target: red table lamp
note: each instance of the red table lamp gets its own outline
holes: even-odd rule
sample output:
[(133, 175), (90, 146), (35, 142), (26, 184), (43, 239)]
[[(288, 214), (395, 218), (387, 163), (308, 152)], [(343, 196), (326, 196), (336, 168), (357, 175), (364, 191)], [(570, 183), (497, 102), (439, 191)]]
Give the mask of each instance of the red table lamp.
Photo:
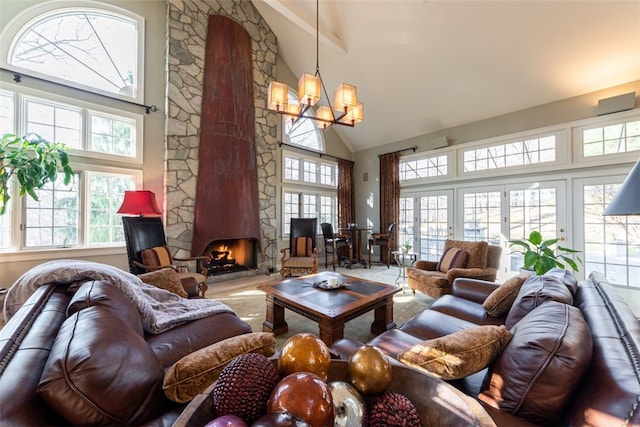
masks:
[(139, 190), (137, 191), (125, 191), (123, 202), (117, 212), (119, 214), (141, 216), (154, 216), (162, 214), (159, 208), (155, 199), (155, 195), (152, 191), (144, 190)]

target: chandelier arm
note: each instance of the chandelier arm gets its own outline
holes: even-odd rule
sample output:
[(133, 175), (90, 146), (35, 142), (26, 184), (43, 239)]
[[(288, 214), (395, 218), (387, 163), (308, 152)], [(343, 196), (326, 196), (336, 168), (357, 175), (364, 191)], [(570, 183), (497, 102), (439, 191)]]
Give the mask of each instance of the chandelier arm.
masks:
[(340, 119), (335, 119), (333, 120), (316, 117), (312, 115), (307, 115), (301, 112), (297, 114), (288, 112), (283, 110), (277, 110), (276, 113), (294, 118), (295, 118), (294, 123), (300, 119), (309, 119), (322, 122), (341, 125), (352, 127), (355, 127), (353, 121), (349, 122), (345, 122), (337, 121)]

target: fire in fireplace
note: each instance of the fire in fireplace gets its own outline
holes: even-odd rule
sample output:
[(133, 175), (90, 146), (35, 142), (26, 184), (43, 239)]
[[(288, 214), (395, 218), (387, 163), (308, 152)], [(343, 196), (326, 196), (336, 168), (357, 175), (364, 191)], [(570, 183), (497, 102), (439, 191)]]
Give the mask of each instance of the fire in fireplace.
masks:
[(251, 238), (246, 238), (242, 239), (232, 239), (216, 240), (209, 243), (202, 254), (210, 257), (210, 261), (205, 264), (209, 271), (209, 275), (221, 274), (248, 270), (257, 268), (257, 239)]

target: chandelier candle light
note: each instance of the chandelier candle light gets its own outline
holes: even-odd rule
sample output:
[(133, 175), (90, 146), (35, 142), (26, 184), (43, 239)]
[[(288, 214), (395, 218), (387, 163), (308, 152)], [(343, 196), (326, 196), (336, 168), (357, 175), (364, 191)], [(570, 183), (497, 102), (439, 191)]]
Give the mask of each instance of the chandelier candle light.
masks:
[[(319, 25), (318, 0), (316, 0), (316, 70), (315, 75), (303, 74), (298, 83), (298, 103), (289, 103), (288, 96), (288, 84), (272, 81), (269, 85), (267, 106), (278, 113), (291, 117), (292, 122), (302, 119), (310, 119), (315, 121), (317, 126), (326, 129), (334, 124), (343, 125), (352, 127), (363, 120), (363, 103), (357, 101), (357, 91), (355, 86), (344, 83), (338, 86), (334, 92), (334, 110), (330, 101), (320, 73), (319, 62)], [(308, 110), (320, 101), (323, 92), (327, 100), (328, 106), (320, 106), (314, 114)]]

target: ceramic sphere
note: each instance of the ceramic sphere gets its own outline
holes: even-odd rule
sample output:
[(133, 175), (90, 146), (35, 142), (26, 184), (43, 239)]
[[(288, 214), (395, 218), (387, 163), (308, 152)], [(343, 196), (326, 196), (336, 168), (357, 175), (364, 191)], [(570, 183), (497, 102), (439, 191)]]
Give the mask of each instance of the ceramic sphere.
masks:
[(309, 423), (311, 427), (332, 427), (334, 423), (334, 406), (328, 384), (318, 376), (309, 372), (296, 372), (285, 377), (278, 383), (272, 392), (267, 405), (267, 413), (287, 411)]
[(212, 420), (205, 425), (205, 427), (247, 427), (247, 425), (242, 418), (232, 415), (223, 415), (225, 416), (218, 417)]
[(279, 374), (284, 377), (295, 372), (310, 372), (315, 374), (325, 381), (327, 380), (331, 358), (330, 351), (327, 345), (315, 335), (310, 333), (299, 333), (289, 338), (283, 345), (280, 356), (278, 360), (278, 366)]
[(390, 362), (387, 356), (379, 349), (370, 345), (364, 345), (356, 350), (350, 357), (348, 363), (348, 369), (351, 383), (362, 393), (366, 395), (377, 394), (384, 392), (389, 386), (392, 380), (392, 371)]
[(279, 412), (268, 413), (261, 417), (252, 424), (251, 427), (309, 427), (309, 424), (305, 421), (287, 411)]

